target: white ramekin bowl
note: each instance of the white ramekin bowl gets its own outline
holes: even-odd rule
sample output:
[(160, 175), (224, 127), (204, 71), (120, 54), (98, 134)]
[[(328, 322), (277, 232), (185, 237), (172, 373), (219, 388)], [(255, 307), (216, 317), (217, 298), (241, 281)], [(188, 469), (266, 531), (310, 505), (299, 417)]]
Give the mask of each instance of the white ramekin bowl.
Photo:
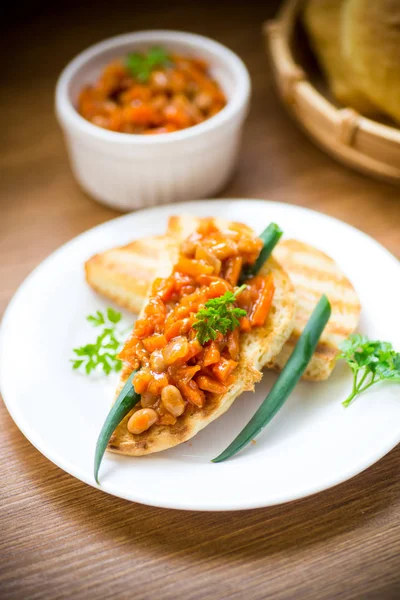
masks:
[[(56, 91), (56, 112), (65, 136), (73, 172), (81, 186), (98, 201), (122, 210), (129, 210), (168, 202), (213, 196), (226, 183), (234, 168), (240, 142), (243, 123), (247, 113), (250, 93), (250, 79), (246, 68), (241, 60), (230, 50), (218, 43), (202, 36), (172, 31), (155, 30), (127, 34), (108, 39), (91, 47), (80, 54), (65, 68), (58, 81)], [(153, 45), (163, 45), (168, 49), (181, 54), (196, 55), (208, 61), (213, 75), (221, 85), (228, 99), (227, 105), (219, 113), (203, 123), (181, 131), (151, 136), (134, 135), (108, 131), (92, 124), (79, 115), (75, 107), (78, 94), (83, 85), (93, 82), (106, 64), (116, 57), (120, 57), (135, 49), (145, 49)]]

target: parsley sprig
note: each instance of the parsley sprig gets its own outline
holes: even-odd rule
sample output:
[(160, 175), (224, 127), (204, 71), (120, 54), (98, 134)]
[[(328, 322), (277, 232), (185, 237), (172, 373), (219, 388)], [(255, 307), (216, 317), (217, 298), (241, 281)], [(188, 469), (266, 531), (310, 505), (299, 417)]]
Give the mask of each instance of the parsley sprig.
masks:
[(143, 83), (147, 82), (153, 69), (160, 67), (168, 66), (172, 61), (166, 51), (161, 47), (152, 47), (145, 53), (131, 53), (127, 56), (126, 63), (127, 68), (128, 68), (133, 76), (139, 81)]
[(370, 340), (365, 336), (357, 334), (353, 334), (340, 345), (341, 352), (337, 359), (344, 359), (352, 370), (354, 378), (352, 391), (348, 398), (343, 402), (343, 406), (348, 406), (358, 394), (360, 394), (372, 386), (381, 381), (387, 380), (400, 382), (400, 354), (394, 350), (391, 343), (377, 340)]
[(247, 314), (245, 310), (233, 306), (237, 297), (247, 286), (243, 285), (234, 292), (228, 291), (222, 296), (208, 300), (205, 304), (204, 308), (200, 309), (196, 315), (197, 319), (193, 326), (197, 331), (197, 338), (202, 346), (208, 341), (216, 339), (218, 331), (225, 335), (225, 334), (239, 326), (239, 319)]
[(105, 314), (98, 310), (95, 314), (87, 316), (87, 321), (95, 327), (103, 327), (102, 331), (98, 336), (95, 342), (84, 345), (73, 350), (77, 358), (71, 360), (73, 369), (84, 368), (86, 375), (97, 369), (101, 370), (108, 376), (112, 371), (119, 372), (122, 367), (122, 363), (117, 357), (123, 343), (122, 334), (117, 325), (121, 321), (122, 315), (117, 311), (108, 307)]

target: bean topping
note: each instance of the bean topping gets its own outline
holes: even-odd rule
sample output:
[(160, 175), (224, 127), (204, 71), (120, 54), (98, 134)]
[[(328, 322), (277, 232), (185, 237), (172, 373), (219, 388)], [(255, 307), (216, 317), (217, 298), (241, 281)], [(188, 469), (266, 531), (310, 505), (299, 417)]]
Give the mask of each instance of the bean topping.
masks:
[[(129, 418), (128, 429), (133, 435), (143, 432), (156, 423), (171, 426), (188, 410), (200, 410), (213, 396), (225, 394), (235, 380), (235, 372), (240, 360), (240, 333), (263, 325), (268, 316), (274, 293), (272, 276), (255, 275), (240, 289), (238, 285), (242, 267), (252, 268), (264, 243), (253, 236), (247, 227), (235, 224), (229, 230), (221, 231), (213, 219), (201, 219), (198, 229), (182, 243), (180, 254), (171, 275), (164, 279), (157, 279), (154, 283), (150, 298), (140, 319), (136, 321), (132, 335), (121, 352), (120, 358), (138, 371), (132, 381), (136, 392), (141, 395), (140, 409)], [(228, 304), (224, 305), (225, 316), (219, 312), (214, 325), (206, 321), (208, 336), (200, 335), (198, 319), (211, 319), (228, 293)], [(229, 310), (239, 309), (240, 319), (231, 320)]]

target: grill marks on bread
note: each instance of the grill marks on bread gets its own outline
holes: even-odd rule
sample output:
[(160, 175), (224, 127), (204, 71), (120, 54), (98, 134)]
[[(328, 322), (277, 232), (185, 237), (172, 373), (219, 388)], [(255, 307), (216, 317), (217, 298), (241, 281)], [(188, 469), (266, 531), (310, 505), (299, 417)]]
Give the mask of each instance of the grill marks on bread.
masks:
[[(334, 367), (339, 343), (354, 331), (358, 323), (360, 312), (360, 305), (358, 297), (351, 283), (338, 266), (331, 258), (319, 250), (301, 241), (291, 239), (280, 241), (273, 254), (289, 275), (296, 289), (296, 322), (291, 336), (278, 356), (268, 366), (275, 369), (280, 369), (284, 366), (314, 307), (323, 293), (328, 296), (332, 307), (332, 315), (304, 377), (310, 380), (324, 380), (330, 375)], [(168, 256), (169, 248), (178, 241), (182, 241), (196, 226), (198, 219), (189, 215), (170, 217), (166, 236), (156, 236), (140, 239), (121, 248), (113, 249), (96, 255), (87, 262), (85, 267), (87, 281), (94, 289), (119, 305), (139, 314), (151, 282), (154, 278), (162, 257)], [(227, 224), (217, 218), (217, 224), (223, 228)]]
[(95, 255), (85, 263), (85, 270), (86, 280), (93, 289), (114, 302), (118, 305), (135, 313), (139, 313), (150, 284), (159, 268), (160, 257), (168, 250), (169, 239), (165, 236), (154, 236), (137, 240), (125, 246), (109, 250)]
[(281, 352), (268, 366), (279, 370), (283, 368), (321, 295), (325, 293), (331, 302), (332, 314), (324, 331), (315, 353), (308, 366), (303, 378), (311, 380), (324, 380), (330, 375), (334, 367), (339, 344), (351, 334), (357, 327), (361, 309), (358, 297), (351, 283), (338, 266), (331, 258), (321, 251), (303, 242), (289, 239), (281, 241), (274, 251), (274, 255), (287, 272), (295, 287), (296, 293), (296, 315), (294, 328), (290, 338)]

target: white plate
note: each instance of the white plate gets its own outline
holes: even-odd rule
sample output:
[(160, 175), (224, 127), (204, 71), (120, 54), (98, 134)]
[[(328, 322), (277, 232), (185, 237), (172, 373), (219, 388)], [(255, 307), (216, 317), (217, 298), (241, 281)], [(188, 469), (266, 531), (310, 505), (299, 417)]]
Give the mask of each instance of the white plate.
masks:
[[(306, 241), (325, 251), (336, 260), (355, 285), (363, 306), (360, 330), (371, 337), (392, 341), (400, 349), (398, 306), (400, 295), (400, 266), (394, 257), (368, 236), (341, 222), (307, 209), (272, 202), (248, 200), (223, 200), (171, 205), (126, 215), (92, 229), (63, 246), (40, 265), (19, 288), (5, 314), (0, 343), (1, 389), (10, 414), (23, 433), (40, 452), (67, 472), (93, 486), (93, 457), (96, 439), (111, 403), (116, 378), (99, 376), (88, 378), (70, 370), (71, 349), (92, 339), (94, 331), (85, 320), (86, 315), (109, 304), (90, 290), (84, 281), (83, 264), (90, 255), (111, 247), (125, 244), (135, 238), (164, 232), (168, 215), (185, 212), (200, 215), (214, 215), (245, 222), (257, 230), (274, 220), (284, 229), (285, 235)], [(233, 459), (215, 465), (209, 461), (222, 451), (241, 429), (264, 398), (276, 375), (266, 372), (255, 394), (244, 393), (225, 415), (213, 423), (189, 442), (168, 451), (146, 457), (134, 458), (106, 455), (100, 473), (102, 490), (133, 501), (170, 508), (202, 510), (233, 510), (260, 507), (286, 502), (318, 492), (348, 479), (379, 460), (400, 441), (400, 408), (399, 387), (395, 385), (378, 385), (345, 410), (340, 403), (350, 390), (352, 378), (346, 366), (340, 362), (328, 382), (320, 383), (300, 383), (283, 408), (256, 441)]]

